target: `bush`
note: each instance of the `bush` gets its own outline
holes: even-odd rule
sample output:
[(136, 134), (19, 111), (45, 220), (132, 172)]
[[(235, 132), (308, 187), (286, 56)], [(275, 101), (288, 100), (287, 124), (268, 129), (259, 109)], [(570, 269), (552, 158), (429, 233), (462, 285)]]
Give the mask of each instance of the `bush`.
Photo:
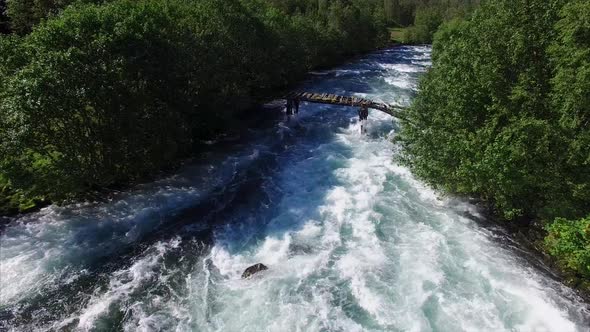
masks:
[(36, 207), (40, 200), (26, 197), (22, 193), (16, 192), (12, 190), (10, 184), (7, 179), (0, 174), (0, 215), (4, 215), (13, 214), (19, 212), (24, 212)]
[(572, 221), (561, 218), (557, 218), (554, 222), (547, 226), (548, 235), (545, 239), (545, 244), (549, 253), (558, 259), (563, 266), (587, 278), (590, 278), (590, 215), (583, 219)]

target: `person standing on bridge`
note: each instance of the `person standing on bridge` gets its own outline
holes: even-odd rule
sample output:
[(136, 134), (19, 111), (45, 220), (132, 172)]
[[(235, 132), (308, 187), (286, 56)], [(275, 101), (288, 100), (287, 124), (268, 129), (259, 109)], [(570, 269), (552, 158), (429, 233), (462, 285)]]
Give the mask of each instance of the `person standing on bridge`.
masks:
[(358, 112), (359, 116), (359, 119), (361, 127), (361, 133), (365, 133), (367, 132), (367, 128), (366, 124), (368, 117), (369, 113), (368, 108), (366, 105), (362, 105)]
[(295, 110), (295, 114), (298, 114), (299, 110), (300, 102), (299, 98), (295, 98), (293, 101), (293, 103)]
[(286, 108), (287, 121), (289, 121), (290, 120), (292, 115), (293, 115), (293, 101), (291, 99), (287, 99)]

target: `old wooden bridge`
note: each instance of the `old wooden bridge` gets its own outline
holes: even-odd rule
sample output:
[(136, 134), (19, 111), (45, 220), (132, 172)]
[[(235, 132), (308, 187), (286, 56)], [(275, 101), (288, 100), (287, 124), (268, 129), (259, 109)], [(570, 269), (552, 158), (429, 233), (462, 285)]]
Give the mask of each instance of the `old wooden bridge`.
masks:
[(368, 99), (349, 96), (342, 96), (333, 94), (305, 92), (293, 92), (284, 97), (287, 100), (296, 100), (314, 103), (328, 104), (348, 106), (359, 107), (365, 107), (378, 110), (397, 118), (403, 118), (403, 107), (391, 105), (383, 103), (378, 103)]

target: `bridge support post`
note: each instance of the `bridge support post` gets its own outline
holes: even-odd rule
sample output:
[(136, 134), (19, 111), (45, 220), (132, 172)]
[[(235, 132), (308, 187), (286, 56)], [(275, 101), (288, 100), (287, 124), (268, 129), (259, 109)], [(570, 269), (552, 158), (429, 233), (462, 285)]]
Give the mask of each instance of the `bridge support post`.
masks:
[(293, 103), (292, 99), (287, 99), (286, 102), (286, 110), (287, 122), (290, 120), (292, 115), (293, 115)]
[(300, 102), (299, 97), (298, 99), (297, 97), (293, 99), (292, 103), (294, 107), (295, 113), (296, 114), (300, 113), (299, 112)]
[(367, 122), (369, 113), (368, 108), (366, 105), (362, 105), (358, 112), (359, 116), (360, 127), (361, 133), (362, 134), (367, 132)]

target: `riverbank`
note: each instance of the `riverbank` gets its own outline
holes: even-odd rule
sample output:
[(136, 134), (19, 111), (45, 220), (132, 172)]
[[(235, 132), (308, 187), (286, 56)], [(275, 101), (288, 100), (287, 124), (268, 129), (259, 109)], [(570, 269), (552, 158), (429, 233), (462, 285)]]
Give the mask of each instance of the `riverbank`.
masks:
[[(491, 227), (498, 228), (500, 237), (499, 242), (510, 247), (516, 252), (521, 255), (538, 268), (544, 271), (548, 276), (557, 281), (574, 290), (578, 296), (584, 300), (590, 311), (590, 284), (588, 279), (574, 273), (570, 270), (564, 269), (559, 260), (548, 254), (544, 241), (548, 233), (541, 222), (535, 221), (531, 219), (526, 222), (512, 222), (504, 220), (496, 214), (491, 206), (480, 200), (469, 200), (471, 204), (478, 206), (478, 210), (482, 213), (481, 217), (471, 215), (467, 216), (474, 220), (482, 227), (488, 228)], [(502, 237), (507, 237), (511, 243), (507, 243)]]
[(590, 280), (582, 275), (577, 274), (570, 269), (565, 269), (562, 262), (549, 254), (545, 241), (546, 238), (549, 234), (542, 223), (533, 221), (528, 225), (523, 226), (515, 225), (509, 222), (505, 222), (499, 221), (498, 224), (509, 232), (510, 234), (521, 247), (526, 249), (534, 254), (535, 258), (539, 260), (546, 268), (550, 270), (554, 277), (565, 285), (575, 290), (580, 297), (590, 306)]

